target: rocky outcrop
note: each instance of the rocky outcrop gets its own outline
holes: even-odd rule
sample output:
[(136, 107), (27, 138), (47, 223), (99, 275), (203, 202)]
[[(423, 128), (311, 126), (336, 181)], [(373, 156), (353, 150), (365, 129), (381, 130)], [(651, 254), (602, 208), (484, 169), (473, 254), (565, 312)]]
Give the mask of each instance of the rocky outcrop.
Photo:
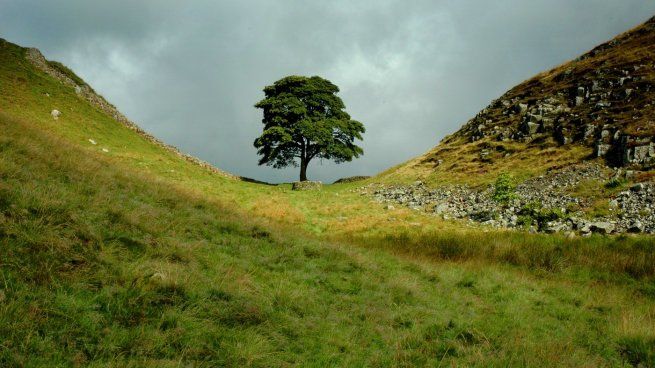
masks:
[(574, 143), (593, 147), (595, 157), (606, 157), (610, 163), (620, 166), (649, 167), (655, 163), (655, 135), (636, 135), (622, 132), (624, 121), (615, 121), (612, 116), (615, 112), (633, 108), (624, 106), (639, 94), (646, 94), (655, 89), (655, 85), (641, 76), (633, 76), (634, 70), (654, 69), (653, 63), (633, 66), (632, 70), (611, 68), (606, 70), (598, 70), (594, 79), (574, 87), (565, 87), (544, 98), (535, 99), (528, 95), (522, 98), (505, 96), (491, 104), (465, 125), (459, 134), (468, 136), (470, 141), (474, 142), (487, 137), (499, 141), (516, 141), (529, 143), (541, 137), (553, 137), (556, 142), (563, 145)]
[[(165, 144), (143, 130), (125, 116), (114, 106), (108, 102), (101, 96), (96, 93), (90, 86), (85, 83), (75, 81), (72, 76), (55, 67), (49, 62), (45, 58), (39, 50), (35, 48), (27, 48), (25, 55), (26, 59), (31, 62), (34, 66), (63, 84), (72, 88), (76, 94), (104, 113), (123, 125), (136, 132), (150, 142), (167, 150), (188, 161), (220, 175), (236, 179), (237, 177), (216, 168), (210, 164), (195, 157), (181, 152), (175, 147)], [(53, 116), (56, 120), (59, 115), (55, 116), (53, 110)]]
[[(539, 150), (549, 145), (562, 145), (575, 144), (590, 147), (590, 156), (604, 158), (610, 167), (623, 166), (638, 169), (649, 169), (655, 166), (655, 49), (651, 47), (655, 42), (655, 25), (650, 21), (640, 27), (596, 48), (578, 59), (537, 76), (517, 86), (492, 102), (464, 125), (459, 131), (443, 140), (442, 144), (487, 141), (509, 141), (522, 142)], [(425, 161), (434, 162), (441, 157), (437, 155), (426, 157)]]

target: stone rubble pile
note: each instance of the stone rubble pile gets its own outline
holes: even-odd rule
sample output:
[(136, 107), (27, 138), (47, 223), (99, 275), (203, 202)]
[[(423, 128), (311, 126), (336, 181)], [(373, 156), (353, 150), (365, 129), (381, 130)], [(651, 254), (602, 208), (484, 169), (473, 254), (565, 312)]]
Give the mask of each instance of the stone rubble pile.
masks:
[(378, 202), (386, 204), (386, 208), (393, 208), (393, 204), (399, 204), (448, 219), (464, 219), (498, 228), (517, 228), (528, 229), (533, 232), (576, 232), (583, 235), (594, 233), (606, 234), (631, 232), (655, 234), (655, 183), (639, 183), (611, 198), (607, 199), (611, 214), (589, 219), (582, 210), (590, 205), (585, 199), (576, 197), (569, 193), (582, 182), (596, 180), (602, 183), (625, 175), (620, 169), (607, 173), (598, 165), (585, 165), (573, 167), (527, 180), (516, 187), (515, 198), (504, 205), (493, 199), (493, 185), (483, 189), (476, 189), (463, 185), (458, 185), (439, 188), (429, 188), (421, 182), (417, 182), (413, 185), (388, 187), (373, 184), (359, 189), (362, 195), (372, 195)]

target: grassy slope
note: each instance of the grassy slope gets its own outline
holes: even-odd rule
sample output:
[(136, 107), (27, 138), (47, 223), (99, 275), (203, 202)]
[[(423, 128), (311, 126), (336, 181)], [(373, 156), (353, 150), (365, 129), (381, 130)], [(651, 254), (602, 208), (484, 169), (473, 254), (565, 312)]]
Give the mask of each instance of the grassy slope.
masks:
[[(0, 48), (0, 360), (1, 365), (176, 366), (190, 361), (200, 366), (230, 365), (280, 366), (297, 365), (332, 366), (364, 366), (415, 365), (542, 366), (544, 361), (561, 366), (620, 366), (630, 360), (653, 363), (655, 320), (652, 245), (648, 239), (607, 240), (599, 238), (573, 244), (557, 238), (529, 237), (511, 233), (452, 232), (451, 226), (403, 209), (387, 213), (350, 190), (355, 184), (330, 187), (320, 193), (292, 193), (285, 187), (270, 187), (240, 182), (204, 171), (149, 143), (81, 101), (73, 91), (26, 65), (19, 47)], [(589, 255), (592, 248), (616, 258), (612, 263)], [(56, 123), (48, 114), (55, 107), (64, 113)]]

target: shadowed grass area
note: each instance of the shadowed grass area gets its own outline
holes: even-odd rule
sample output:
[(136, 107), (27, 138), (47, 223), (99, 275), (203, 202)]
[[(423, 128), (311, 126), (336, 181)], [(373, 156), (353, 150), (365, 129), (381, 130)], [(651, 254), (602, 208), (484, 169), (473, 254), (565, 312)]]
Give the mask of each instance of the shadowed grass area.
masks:
[[(353, 191), (363, 183), (338, 184), (319, 192), (292, 193), (287, 186), (267, 186), (241, 182), (204, 170), (149, 142), (85, 103), (70, 89), (26, 65), (21, 49), (5, 45), (0, 50), (0, 215), (0, 366), (151, 366), (264, 366), (468, 366), (491, 367), (522, 366), (652, 366), (655, 334), (655, 294), (651, 238), (598, 238), (567, 240), (557, 237), (468, 229), (405, 209), (383, 211), (380, 205)], [(64, 113), (54, 122), (48, 113), (55, 107)]]
[(563, 236), (553, 235), (529, 235), (517, 232), (448, 231), (416, 235), (408, 232), (386, 235), (382, 237), (364, 237), (352, 236), (344, 239), (360, 245), (373, 244), (377, 247), (412, 255), (418, 255), (438, 260), (461, 261), (474, 260), (508, 264), (532, 270), (554, 273), (573, 273), (588, 279), (592, 279), (621, 282), (623, 280), (655, 280), (655, 243), (651, 238), (622, 236), (614, 237), (595, 236), (588, 238), (567, 239)]

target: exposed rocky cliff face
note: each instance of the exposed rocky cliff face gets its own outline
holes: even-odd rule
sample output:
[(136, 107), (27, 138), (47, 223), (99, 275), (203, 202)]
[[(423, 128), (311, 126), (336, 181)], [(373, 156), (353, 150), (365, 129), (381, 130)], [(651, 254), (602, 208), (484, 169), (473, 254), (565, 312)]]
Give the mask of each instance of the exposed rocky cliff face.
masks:
[(655, 157), (655, 17), (642, 26), (594, 49), (580, 58), (534, 78), (514, 88), (488, 106), (472, 119), (459, 131), (443, 141), (446, 145), (463, 136), (471, 142), (483, 140), (512, 141), (541, 144), (548, 138), (553, 138), (558, 145), (578, 144), (593, 148), (593, 157), (605, 157), (609, 165), (637, 167), (641, 169), (654, 167)]

